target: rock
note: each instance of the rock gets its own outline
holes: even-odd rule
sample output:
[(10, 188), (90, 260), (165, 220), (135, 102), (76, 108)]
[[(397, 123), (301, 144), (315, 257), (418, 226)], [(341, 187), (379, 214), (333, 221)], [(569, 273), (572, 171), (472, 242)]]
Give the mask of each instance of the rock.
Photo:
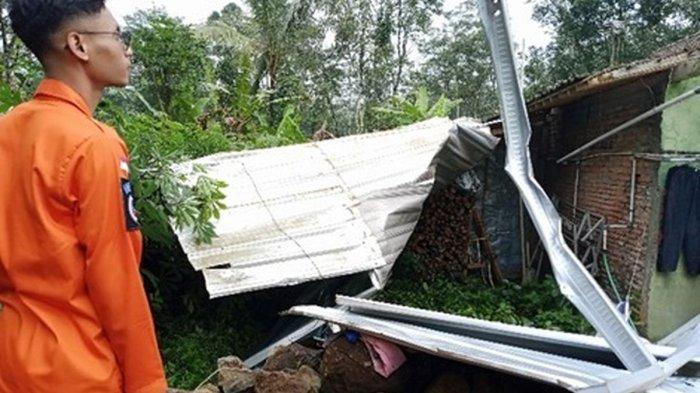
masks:
[(217, 366), (219, 369), (224, 368), (234, 368), (247, 369), (247, 367), (241, 359), (235, 356), (229, 356), (227, 357), (222, 357), (217, 360)]
[(321, 359), (323, 351), (306, 347), (296, 343), (286, 346), (282, 346), (275, 348), (263, 367), (264, 370), (271, 371), (298, 370), (301, 366), (305, 365), (319, 372)]
[(471, 391), (470, 385), (467, 379), (464, 375), (457, 373), (448, 371), (437, 376), (431, 383), (425, 391), (425, 393), (469, 393)]
[(321, 362), (321, 374), (323, 382), (322, 389), (323, 393), (372, 393), (377, 392), (392, 393), (409, 392), (410, 368), (405, 364), (387, 379), (375, 372), (368, 352), (363, 342), (349, 343), (346, 339), (341, 337), (332, 342), (327, 346)]
[(219, 388), (215, 385), (210, 383), (207, 383), (202, 387), (192, 393), (220, 393), (220, 392)]
[(319, 392), (321, 385), (321, 378), (313, 369), (304, 365), (297, 372), (276, 371), (262, 371), (256, 374), (255, 381), (255, 393), (315, 393)]
[(309, 366), (303, 365), (299, 368), (296, 374), (300, 379), (305, 380), (313, 392), (319, 392), (322, 384), (321, 378), (318, 372)]
[(243, 392), (254, 387), (256, 375), (255, 371), (245, 368), (232, 368), (224, 366), (220, 369), (218, 383), (224, 393), (236, 393)]
[(219, 369), (217, 382), (216, 393), (224, 392), (225, 393), (239, 393), (248, 391), (252, 391), (254, 384), (256, 371), (250, 370), (238, 357), (232, 356), (217, 359), (217, 365)]

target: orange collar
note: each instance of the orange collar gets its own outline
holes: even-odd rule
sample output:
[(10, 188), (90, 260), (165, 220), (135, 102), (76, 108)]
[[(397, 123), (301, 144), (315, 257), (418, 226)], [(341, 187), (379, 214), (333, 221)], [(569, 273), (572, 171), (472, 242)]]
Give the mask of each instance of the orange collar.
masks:
[(41, 81), (34, 95), (35, 98), (39, 98), (44, 97), (44, 98), (61, 100), (74, 106), (89, 117), (92, 117), (92, 113), (85, 101), (79, 94), (65, 83), (55, 79), (46, 78)]

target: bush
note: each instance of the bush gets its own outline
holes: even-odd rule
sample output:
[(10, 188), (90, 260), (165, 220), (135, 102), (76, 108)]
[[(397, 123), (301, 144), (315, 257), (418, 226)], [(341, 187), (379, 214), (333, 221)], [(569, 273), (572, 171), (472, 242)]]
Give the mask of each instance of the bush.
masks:
[(197, 242), (210, 242), (215, 235), (213, 221), (225, 207), (223, 203), (225, 183), (208, 177), (202, 168), (196, 166), (190, 174), (175, 171), (175, 164), (184, 160), (231, 149), (231, 144), (218, 126), (204, 130), (196, 124), (185, 124), (174, 121), (164, 113), (153, 111), (152, 115), (127, 113), (122, 107), (129, 107), (129, 102), (117, 104), (114, 99), (105, 99), (99, 108), (98, 117), (114, 126), (122, 135), (130, 149), (131, 157), (131, 179), (137, 199), (136, 208), (139, 212), (140, 229), (146, 238), (142, 268), (152, 306), (158, 320), (170, 314), (191, 313), (197, 306), (206, 304), (207, 296), (203, 286), (197, 279), (199, 274), (192, 269), (180, 247), (171, 226), (194, 231)]
[(371, 114), (372, 123), (379, 129), (386, 129), (409, 125), (418, 122), (432, 118), (439, 117), (447, 117), (461, 102), (461, 100), (450, 100), (442, 94), (434, 103), (430, 104), (430, 98), (428, 90), (424, 87), (420, 87), (412, 94), (414, 98), (413, 102), (409, 101), (407, 97), (401, 97), (397, 96), (390, 98), (386, 106), (376, 106), (372, 108), (374, 113)]
[(13, 107), (17, 105), (21, 102), (21, 94), (11, 89), (9, 85), (3, 81), (0, 81), (0, 114), (5, 113)]
[(142, 231), (147, 239), (164, 246), (177, 244), (170, 228), (170, 218), (179, 229), (190, 228), (194, 231), (198, 241), (209, 242), (215, 235), (211, 220), (218, 217), (219, 211), (225, 207), (221, 202), (224, 198), (222, 191), (226, 184), (208, 177), (201, 168), (196, 167), (193, 173), (177, 173), (173, 167), (176, 163), (184, 160), (230, 150), (232, 145), (218, 126), (204, 130), (195, 124), (185, 124), (174, 121), (161, 112), (151, 116), (142, 114), (128, 114), (111, 101), (107, 100), (100, 107), (99, 116), (115, 126), (125, 140), (130, 149), (131, 156), (132, 182), (138, 199), (136, 208), (139, 212)]
[(385, 290), (379, 293), (379, 299), (383, 301), (470, 317), (519, 325), (578, 333), (591, 334), (594, 330), (587, 321), (559, 291), (556, 281), (550, 275), (541, 281), (522, 286), (508, 281), (495, 288), (488, 287), (479, 278), (467, 278), (461, 281), (446, 277), (439, 277), (431, 281), (418, 281), (414, 279), (416, 270), (421, 268), (420, 262), (410, 254), (405, 254), (397, 263), (398, 268)]

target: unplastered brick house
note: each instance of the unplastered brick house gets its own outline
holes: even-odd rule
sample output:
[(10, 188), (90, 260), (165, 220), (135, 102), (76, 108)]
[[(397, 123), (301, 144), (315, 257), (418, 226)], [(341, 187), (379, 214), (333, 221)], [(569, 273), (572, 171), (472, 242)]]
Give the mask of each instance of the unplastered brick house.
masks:
[[(657, 268), (666, 197), (666, 178), (670, 169), (677, 166), (700, 168), (700, 94), (696, 94), (653, 115), (563, 161), (562, 157), (618, 126), (689, 91), (700, 88), (700, 33), (662, 49), (646, 59), (571, 81), (529, 102), (528, 107), (533, 133), (530, 145), (536, 178), (555, 202), (562, 217), (565, 236), (569, 244), (616, 301), (614, 285), (621, 298), (630, 296), (633, 313), (643, 334), (653, 340), (659, 339), (700, 314), (700, 276), (687, 273), (682, 252), (677, 268), (670, 272), (660, 272)], [(525, 235), (528, 253), (523, 252), (524, 258), (532, 258), (537, 242), (536, 234), (531, 232)], [(493, 124), (493, 134), (503, 134), (499, 124)], [(685, 240), (700, 242), (699, 238)]]

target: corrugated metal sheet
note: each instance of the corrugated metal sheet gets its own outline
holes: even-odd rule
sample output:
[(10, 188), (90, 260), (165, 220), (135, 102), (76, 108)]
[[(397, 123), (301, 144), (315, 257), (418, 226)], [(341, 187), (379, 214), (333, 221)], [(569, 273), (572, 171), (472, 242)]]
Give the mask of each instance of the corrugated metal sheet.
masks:
[(560, 88), (549, 94), (528, 103), (528, 111), (532, 112), (566, 104), (597, 92), (609, 89), (617, 85), (660, 72), (668, 71), (687, 62), (700, 60), (700, 52), (682, 52), (682, 53), (662, 58), (648, 59), (594, 74)]
[[(457, 334), (509, 345), (585, 360), (594, 361), (598, 363), (619, 364), (606, 340), (602, 337), (570, 333), (509, 324), (466, 317), (359, 298), (337, 295), (336, 299), (337, 305), (356, 314), (403, 322), (449, 333)], [(651, 344), (645, 341), (644, 346), (658, 359), (665, 360), (678, 350), (675, 346)], [(689, 365), (696, 370), (700, 364), (700, 358), (696, 358)]]
[(204, 165), (210, 176), (228, 182), (225, 202), (227, 206), (216, 226), (218, 237), (209, 245), (197, 245), (190, 231), (176, 233), (194, 269), (203, 271), (209, 296), (217, 297), (265, 288), (287, 285), (377, 269), (372, 276), (375, 286), (383, 286), (391, 265), (405, 245), (419, 217), (422, 204), (435, 182), (445, 182), (472, 166), (495, 147), (498, 140), (490, 135), (487, 128), (463, 119), (458, 127), (450, 119), (434, 119), (398, 129), (285, 147), (214, 155), (183, 164), (182, 170), (187, 171), (194, 164)]
[(680, 345), (686, 342), (691, 339), (695, 329), (700, 325), (700, 314), (699, 314), (665, 337), (659, 341), (660, 344), (667, 345)]
[[(320, 319), (366, 334), (382, 338), (407, 347), (436, 356), (492, 369), (564, 388), (571, 391), (612, 392), (617, 390), (609, 383), (635, 375), (629, 371), (600, 364), (499, 343), (417, 326), (407, 323), (360, 315), (350, 311), (314, 306), (295, 306), (288, 313)], [(697, 379), (672, 377), (649, 391), (658, 392), (698, 392), (700, 385)]]
[[(535, 98), (530, 100), (527, 104), (527, 110), (531, 113), (568, 104), (586, 96), (611, 89), (616, 86), (657, 73), (670, 71), (686, 67), (697, 67), (697, 63), (700, 62), (700, 32), (671, 44), (658, 50), (648, 58), (615, 67), (608, 68), (589, 75), (579, 76), (566, 81)], [(494, 134), (501, 135), (502, 131), (501, 119), (495, 117), (488, 120), (493, 129)]]
[(534, 177), (534, 171), (530, 157), (529, 142), (532, 134), (522, 91), (517, 74), (507, 19), (507, 9), (502, 2), (479, 0), (479, 11), (491, 49), (499, 90), (499, 100), (504, 121), (507, 145), (505, 169), (518, 187), (520, 195), (549, 258), (554, 275), (562, 293), (586, 318), (597, 331), (606, 338), (614, 352), (626, 367), (633, 371), (654, 368), (654, 374), (660, 371), (655, 359), (643, 345), (640, 338), (623, 319), (614, 305), (565, 242), (561, 228), (561, 219), (549, 197)]

